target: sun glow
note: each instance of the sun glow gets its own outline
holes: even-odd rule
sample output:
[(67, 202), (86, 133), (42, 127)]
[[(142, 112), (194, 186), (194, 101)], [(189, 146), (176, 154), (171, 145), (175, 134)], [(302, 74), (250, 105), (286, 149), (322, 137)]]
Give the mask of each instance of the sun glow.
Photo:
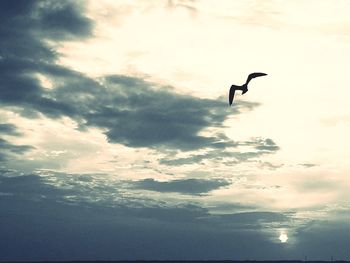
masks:
[(288, 239), (288, 237), (286, 233), (285, 232), (281, 232), (279, 238), (279, 239), (281, 242), (282, 243), (286, 243)]

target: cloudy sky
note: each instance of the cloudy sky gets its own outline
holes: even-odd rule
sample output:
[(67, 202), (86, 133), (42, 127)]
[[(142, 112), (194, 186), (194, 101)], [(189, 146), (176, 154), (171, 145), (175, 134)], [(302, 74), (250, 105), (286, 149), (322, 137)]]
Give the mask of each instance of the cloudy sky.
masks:
[[(350, 50), (350, 2), (343, 0), (300, 1), (239, 1), (184, 0), (94, 1), (56, 1), (2, 0), (0, 7), (0, 260), (145, 259), (305, 259), (350, 259), (350, 186), (349, 171), (350, 141), (349, 72)], [(243, 84), (250, 72), (265, 72), (269, 75), (251, 81), (249, 92), (242, 96), (239, 91), (232, 108), (228, 104), (228, 90), (231, 84)]]

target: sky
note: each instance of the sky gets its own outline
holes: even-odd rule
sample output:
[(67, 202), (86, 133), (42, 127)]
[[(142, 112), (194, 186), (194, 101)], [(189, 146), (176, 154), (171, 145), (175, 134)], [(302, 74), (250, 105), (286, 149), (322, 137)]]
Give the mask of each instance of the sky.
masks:
[[(292, 1), (262, 0), (212, 1), (208, 0), (62, 1), (2, 0), (0, 7), (0, 260), (134, 260), (138, 259), (257, 260), (294, 259), (324, 260), (337, 259), (350, 260), (350, 196), (349, 191), (350, 121), (348, 64), (350, 60), (350, 2), (344, 0)], [(253, 79), (246, 94), (237, 91), (232, 108), (228, 103), (228, 91), (231, 84), (242, 85), (251, 72), (265, 72), (267, 76)]]

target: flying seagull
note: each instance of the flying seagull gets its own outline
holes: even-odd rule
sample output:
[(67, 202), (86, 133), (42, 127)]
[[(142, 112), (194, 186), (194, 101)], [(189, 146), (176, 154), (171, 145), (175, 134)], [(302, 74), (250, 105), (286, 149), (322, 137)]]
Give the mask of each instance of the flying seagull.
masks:
[(253, 73), (249, 74), (248, 79), (247, 77), (246, 83), (240, 86), (232, 85), (229, 92), (229, 103), (231, 107), (233, 101), (234, 95), (236, 90), (242, 90), (242, 94), (245, 94), (248, 90), (248, 84), (253, 78), (268, 75), (265, 73), (261, 73), (255, 72), (257, 73)]

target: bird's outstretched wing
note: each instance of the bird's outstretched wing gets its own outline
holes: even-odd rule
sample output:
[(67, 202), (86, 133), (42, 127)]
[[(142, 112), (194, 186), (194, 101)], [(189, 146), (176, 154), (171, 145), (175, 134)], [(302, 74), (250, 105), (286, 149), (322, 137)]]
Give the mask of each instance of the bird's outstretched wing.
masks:
[(229, 103), (231, 107), (233, 100), (236, 89), (236, 86), (232, 85), (229, 92)]
[(248, 78), (247, 79), (246, 83), (247, 85), (250, 81), (252, 79), (256, 77), (264, 76), (268, 74), (264, 73), (254, 72), (256, 73), (253, 73), (249, 74)]

